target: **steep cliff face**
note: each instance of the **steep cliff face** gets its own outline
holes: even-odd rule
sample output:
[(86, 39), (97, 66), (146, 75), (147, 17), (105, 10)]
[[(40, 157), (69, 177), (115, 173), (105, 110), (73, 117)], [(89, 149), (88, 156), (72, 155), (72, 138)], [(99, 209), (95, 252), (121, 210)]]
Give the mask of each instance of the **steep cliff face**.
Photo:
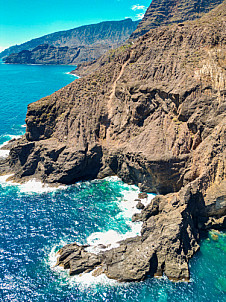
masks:
[(52, 64), (75, 64), (86, 61), (96, 59), (111, 48), (116, 48), (125, 42), (136, 28), (139, 22), (127, 19), (120, 21), (113, 21), (103, 22), (96, 24), (79, 27), (71, 30), (58, 32), (41, 37), (27, 42), (20, 45), (13, 46), (0, 53), (0, 58), (5, 58), (6, 63), (14, 63), (27, 64), (31, 63)]
[[(13, 145), (8, 162), (11, 168), (1, 168), (3, 174), (12, 170), (15, 174), (11, 179), (22, 181), (35, 177), (45, 182), (70, 184), (80, 180), (96, 178), (112, 175), (119, 175), (125, 182), (136, 184), (144, 191), (161, 194), (134, 219), (143, 221), (143, 228), (141, 236), (121, 243), (119, 248), (106, 252), (95, 258), (92, 254), (82, 252), (85, 247), (69, 246), (61, 251), (61, 264), (71, 269), (71, 274), (93, 269), (100, 264), (108, 277), (123, 281), (141, 280), (147, 275), (160, 275), (164, 272), (170, 278), (176, 280), (189, 279), (188, 261), (198, 249), (199, 231), (212, 227), (225, 227), (226, 201), (225, 171), (226, 161), (225, 151), (226, 137), (226, 106), (225, 89), (226, 41), (225, 37), (226, 1), (198, 20), (185, 22), (182, 26), (176, 24), (157, 28), (148, 32), (131, 46), (124, 46), (106, 55), (96, 62), (90, 74), (77, 80), (54, 94), (29, 105), (26, 120), (27, 128), (25, 137)], [(90, 263), (88, 267), (78, 268), (81, 263)]]
[(206, 13), (224, 1), (222, 0), (183, 0), (179, 1), (175, 0), (153, 0), (145, 14), (144, 18), (142, 20), (139, 24), (137, 29), (133, 32), (131, 36), (131, 40), (135, 39), (143, 35), (151, 29), (164, 25), (168, 25), (174, 23), (179, 23), (183, 22), (187, 20), (193, 20), (199, 18)]
[(78, 47), (74, 48), (66, 46), (64, 47), (55, 47), (47, 44), (43, 44), (38, 46), (32, 50), (24, 50), (18, 53), (10, 55), (4, 59), (5, 63), (22, 64), (64, 64), (68, 65), (72, 64), (75, 65), (79, 63), (88, 61), (92, 61), (96, 59), (105, 53), (111, 48), (107, 45), (97, 45), (93, 47), (83, 46)]

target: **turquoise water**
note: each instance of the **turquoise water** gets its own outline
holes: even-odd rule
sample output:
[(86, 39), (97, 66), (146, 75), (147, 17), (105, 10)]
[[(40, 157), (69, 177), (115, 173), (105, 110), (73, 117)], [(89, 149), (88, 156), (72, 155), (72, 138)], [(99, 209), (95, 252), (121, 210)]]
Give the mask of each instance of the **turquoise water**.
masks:
[[(116, 178), (80, 183), (66, 188), (48, 192), (32, 192), (32, 183), (25, 186), (6, 185), (3, 181), (0, 185), (0, 301), (85, 301), (154, 301), (159, 302), (190, 301), (199, 302), (226, 301), (226, 237), (224, 233), (209, 233), (209, 238), (203, 240), (200, 252), (194, 257), (190, 263), (192, 279), (190, 283), (173, 283), (165, 278), (159, 279), (149, 279), (141, 283), (121, 284), (102, 278), (95, 280), (88, 275), (84, 277), (70, 278), (66, 272), (52, 267), (55, 260), (55, 251), (66, 243), (76, 241), (83, 244), (89, 241), (93, 234), (97, 232), (106, 239), (110, 230), (115, 231), (111, 234), (124, 234), (131, 231), (131, 222), (129, 216), (131, 209), (124, 200), (134, 198), (138, 191), (136, 187), (126, 185)], [(75, 79), (66, 73), (74, 68), (67, 66), (28, 66), (0, 64), (0, 75), (1, 97), (0, 110), (1, 118), (0, 135), (1, 143), (13, 136), (22, 134), (27, 104), (51, 93)], [(35, 184), (36, 189), (40, 188), (39, 184)]]
[(36, 66), (28, 65), (20, 65), (4, 64), (0, 60), (0, 115), (1, 119), (0, 136), (0, 144), (10, 139), (9, 135), (20, 135), (25, 132), (25, 128), (23, 127), (26, 114), (27, 106), (28, 104), (37, 100), (58, 90), (71, 82), (75, 79), (75, 76), (66, 74), (74, 69), (73, 66), (50, 66), (40, 65)]

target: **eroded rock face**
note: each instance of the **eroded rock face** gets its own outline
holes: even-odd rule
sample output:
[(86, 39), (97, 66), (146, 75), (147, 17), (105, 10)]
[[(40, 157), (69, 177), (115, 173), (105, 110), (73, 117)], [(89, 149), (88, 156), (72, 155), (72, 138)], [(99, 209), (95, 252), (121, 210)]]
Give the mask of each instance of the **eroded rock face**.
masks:
[(110, 49), (108, 45), (89, 46), (67, 47), (69, 46), (61, 47), (56, 47), (52, 45), (47, 44), (43, 44), (38, 46), (31, 50), (23, 50), (18, 53), (14, 53), (3, 59), (5, 63), (16, 64), (46, 64), (55, 65), (59, 64), (64, 65), (75, 65), (79, 63), (88, 61), (92, 61), (96, 59), (105, 53)]
[(129, 18), (121, 21), (107, 21), (96, 24), (94, 24), (83, 26), (69, 30), (57, 32), (33, 39), (20, 45), (15, 45), (6, 49), (0, 53), (0, 58), (4, 58), (6, 63), (29, 64), (77, 64), (83, 62), (94, 60), (101, 56), (112, 48), (116, 48), (125, 42), (136, 28), (139, 22), (140, 21), (133, 21)]
[[(122, 281), (138, 281), (142, 280), (147, 276), (162, 276), (163, 273), (172, 280), (189, 280), (189, 276), (188, 261), (199, 248), (198, 241), (198, 233), (195, 227), (192, 215), (195, 215), (196, 205), (192, 203), (192, 199), (188, 201), (184, 198), (179, 198), (178, 194), (174, 193), (167, 197), (161, 196), (157, 196), (139, 215), (139, 220), (144, 222), (142, 227), (141, 236), (121, 241), (119, 247), (109, 250), (101, 252), (97, 255), (86, 252), (79, 253), (79, 258), (77, 250), (85, 251), (84, 247), (73, 244), (66, 246), (59, 251), (58, 265), (62, 265), (66, 268), (70, 268), (70, 274), (88, 271), (98, 268), (99, 272), (104, 273), (110, 278)], [(81, 262), (83, 265), (81, 270)]]
[[(180, 1), (172, 0), (152, 0), (152, 1), (137, 29), (133, 32), (130, 39), (132, 40), (137, 38), (145, 34), (151, 29), (158, 27), (161, 25), (168, 25), (174, 23), (181, 23), (187, 20), (193, 20), (200, 17), (215, 7), (223, 2), (223, 0), (207, 0), (203, 1), (197, 0), (184, 0)], [(179, 25), (183, 27), (183, 24)]]
[[(103, 271), (108, 277), (123, 281), (141, 280), (149, 275), (160, 275), (164, 272), (172, 280), (189, 280), (188, 261), (198, 249), (199, 233), (211, 227), (218, 228), (224, 227), (226, 210), (225, 173), (226, 160), (225, 151), (226, 135), (225, 62), (226, 50), (225, 39), (226, 1), (199, 20), (184, 23), (184, 26), (173, 25), (151, 30), (130, 47), (123, 47), (110, 53), (85, 69), (88, 75), (76, 81), (48, 97), (29, 105), (26, 120), (27, 128), (25, 137), (14, 144), (10, 152), (7, 169), (15, 173), (13, 180), (22, 181), (35, 177), (45, 182), (70, 184), (80, 180), (98, 178), (114, 175), (121, 177), (125, 182), (138, 185), (142, 191), (162, 194), (154, 199), (150, 205), (143, 209), (140, 215), (134, 215), (133, 220), (143, 221), (141, 237), (121, 242), (118, 248), (103, 252), (99, 256), (86, 252), (85, 247), (70, 246), (60, 252), (62, 259), (59, 263), (71, 269), (72, 274), (96, 269), (95, 275)], [(3, 174), (5, 170), (6, 163), (2, 163), (0, 167)]]
[(200, 213), (206, 210), (206, 208), (199, 190), (194, 186), (189, 184), (178, 193), (172, 193), (165, 196), (161, 195), (156, 196), (140, 213), (134, 215), (133, 220), (143, 222), (141, 236), (124, 240), (119, 242), (120, 246), (109, 250), (104, 250), (106, 247), (98, 254), (93, 254), (86, 251), (86, 246), (80, 246), (75, 243), (65, 246), (58, 252), (60, 256), (56, 264), (62, 266), (66, 269), (70, 269), (70, 275), (93, 271), (94, 276), (104, 273), (108, 277), (122, 282), (137, 281), (144, 280), (147, 276), (152, 277), (158, 277), (164, 274), (172, 281), (188, 281), (190, 276), (188, 263), (190, 258), (200, 249), (198, 244), (200, 231), (204, 231), (211, 228), (224, 229), (226, 225), (225, 211), (221, 218), (208, 217), (207, 211), (203, 217)]

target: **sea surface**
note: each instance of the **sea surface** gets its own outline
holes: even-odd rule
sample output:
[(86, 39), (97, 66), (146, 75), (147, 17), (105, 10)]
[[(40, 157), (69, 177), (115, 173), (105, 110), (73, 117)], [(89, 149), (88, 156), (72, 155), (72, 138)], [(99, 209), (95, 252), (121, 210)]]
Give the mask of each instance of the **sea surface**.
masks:
[[(55, 252), (66, 243), (77, 242), (82, 244), (103, 242), (115, 244), (118, 239), (138, 234), (141, 225), (131, 223), (131, 216), (136, 210), (133, 201), (139, 191), (137, 187), (124, 184), (121, 180), (115, 177), (87, 182), (81, 182), (71, 186), (54, 189), (46, 187), (34, 180), (24, 185), (7, 184), (4, 177), (0, 177), (0, 301), (19, 301), (23, 302), (32, 301), (69, 301), (126, 301), (150, 302), (154, 301), (163, 302), (186, 301), (203, 302), (226, 301), (226, 238), (225, 233), (209, 232), (208, 237), (202, 240), (200, 250), (190, 262), (191, 276), (191, 283), (172, 283), (165, 277), (158, 279), (151, 279), (138, 283), (120, 283), (110, 280), (103, 276), (95, 278), (90, 274), (74, 277), (69, 277), (68, 272), (54, 267), (56, 259)], [(74, 68), (70, 66), (48, 66), (10, 65), (0, 64), (0, 145), (12, 138), (21, 135), (25, 132), (24, 121), (28, 104), (54, 92), (74, 80), (74, 76), (66, 74)], [(153, 197), (150, 193), (149, 200)]]

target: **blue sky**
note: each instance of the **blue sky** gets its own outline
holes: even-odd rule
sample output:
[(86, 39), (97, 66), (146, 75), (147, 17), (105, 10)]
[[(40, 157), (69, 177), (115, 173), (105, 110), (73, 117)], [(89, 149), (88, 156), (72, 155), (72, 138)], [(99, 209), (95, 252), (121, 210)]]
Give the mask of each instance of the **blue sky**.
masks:
[(152, 0), (66, 0), (0, 0), (0, 51), (9, 46), (22, 43), (34, 38), (57, 31), (69, 29), (84, 25), (110, 20), (121, 20), (127, 17), (130, 17), (134, 20), (141, 18), (146, 9), (150, 4)]

